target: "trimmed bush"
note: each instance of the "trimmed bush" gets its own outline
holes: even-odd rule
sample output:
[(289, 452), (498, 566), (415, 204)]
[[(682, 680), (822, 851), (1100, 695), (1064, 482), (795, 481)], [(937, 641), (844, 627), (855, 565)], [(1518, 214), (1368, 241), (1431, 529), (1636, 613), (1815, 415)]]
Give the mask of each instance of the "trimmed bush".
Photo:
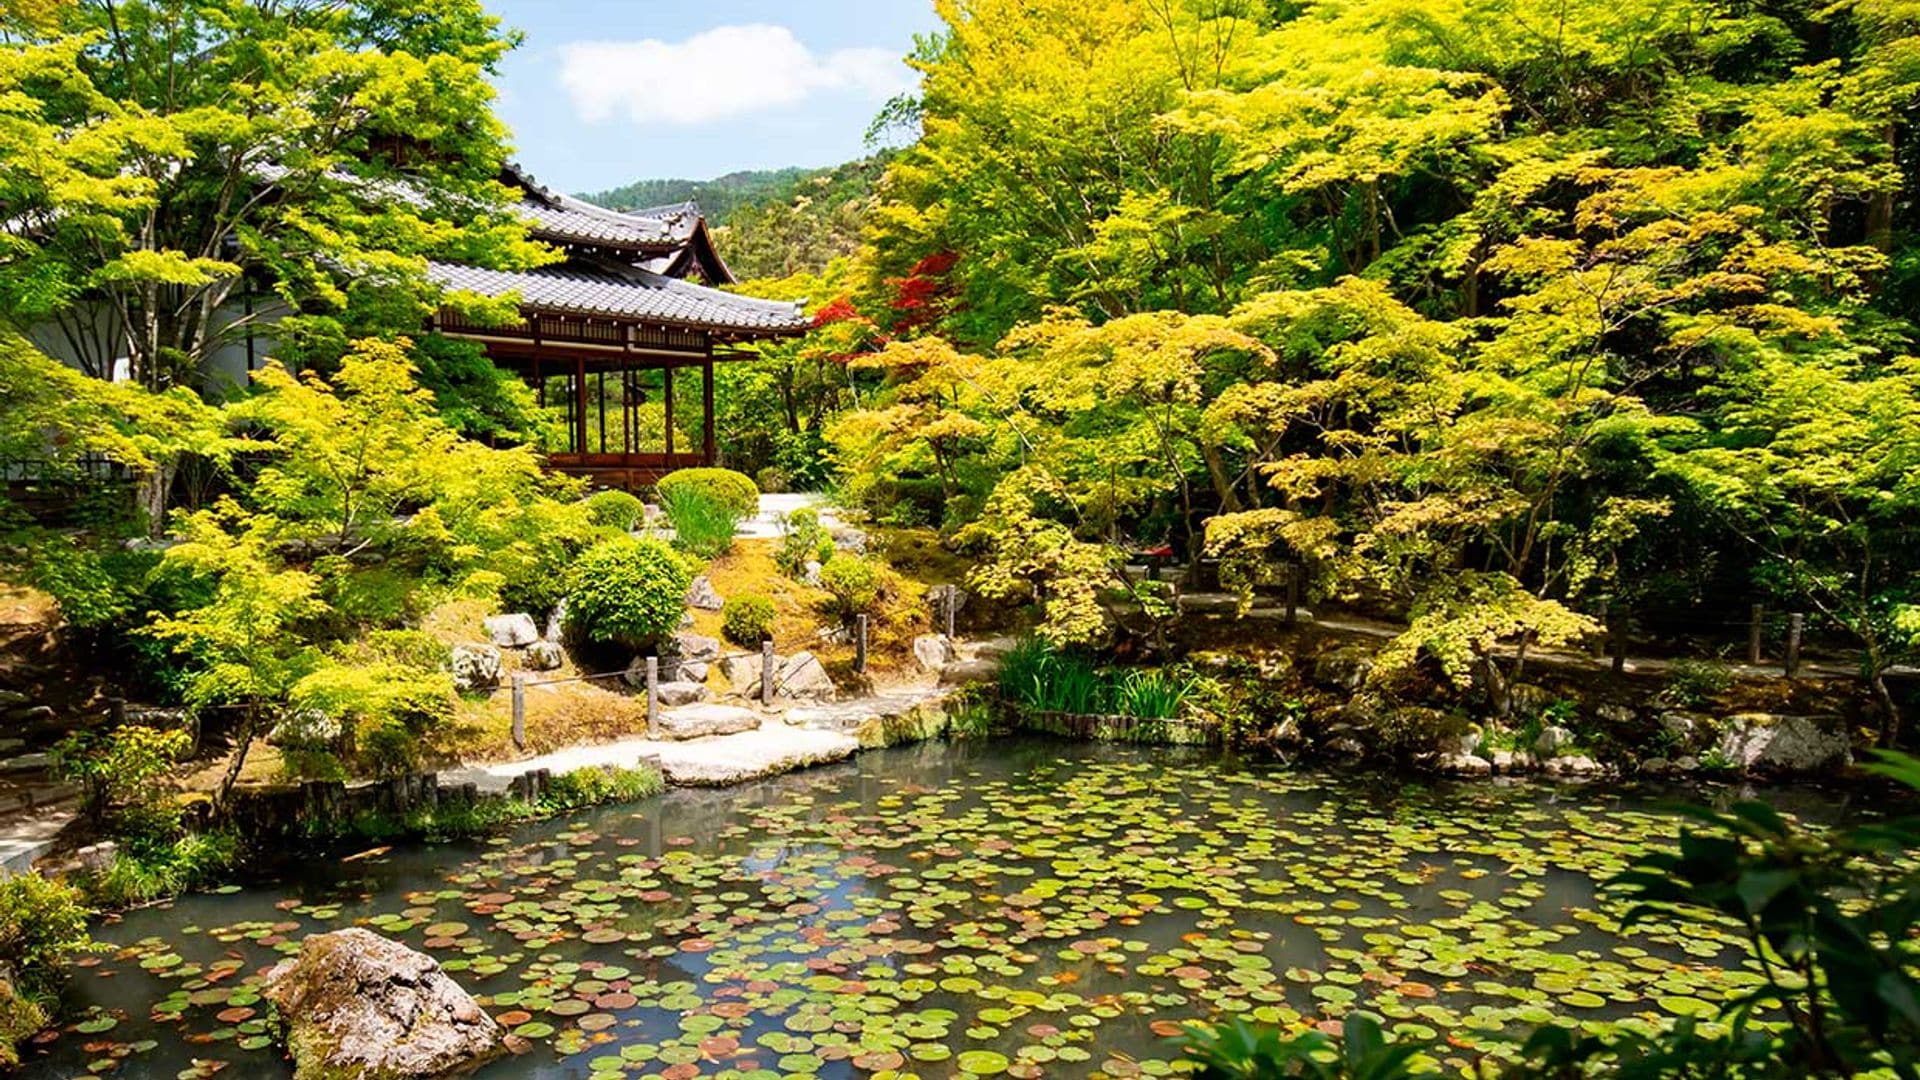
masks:
[(725, 555), (731, 548), (741, 517), (736, 506), (702, 487), (682, 485), (660, 491), (660, 505), (674, 530), (674, 547), (703, 559), (713, 559)]
[(89, 948), (88, 919), (90, 913), (77, 889), (33, 872), (0, 879), (0, 955), (22, 981), (38, 988), (50, 987), (65, 955)]
[(722, 468), (691, 468), (670, 473), (659, 481), (656, 487), (656, 494), (664, 507), (677, 491), (690, 489), (702, 491), (735, 510), (740, 521), (759, 513), (759, 491), (753, 480), (742, 473)]
[(645, 518), (645, 507), (640, 499), (628, 492), (620, 490), (601, 490), (588, 497), (584, 502), (590, 519), (597, 525), (613, 528), (623, 532), (629, 532)]
[(820, 586), (832, 596), (831, 611), (840, 617), (850, 619), (859, 614), (871, 612), (878, 602), (882, 591), (880, 568), (868, 559), (849, 553), (838, 553), (825, 562), (820, 573)]
[(724, 604), (722, 633), (729, 641), (746, 646), (755, 646), (770, 638), (777, 613), (774, 602), (763, 594), (746, 593), (730, 598)]
[(775, 555), (776, 563), (791, 577), (799, 578), (808, 561), (817, 560), (824, 564), (831, 559), (834, 549), (830, 535), (821, 523), (818, 513), (813, 508), (801, 507), (781, 517), (782, 542)]
[(622, 537), (597, 544), (578, 559), (569, 572), (567, 620), (591, 641), (644, 648), (675, 631), (685, 611), (685, 599), (693, 576), (691, 567), (675, 550), (658, 540)]

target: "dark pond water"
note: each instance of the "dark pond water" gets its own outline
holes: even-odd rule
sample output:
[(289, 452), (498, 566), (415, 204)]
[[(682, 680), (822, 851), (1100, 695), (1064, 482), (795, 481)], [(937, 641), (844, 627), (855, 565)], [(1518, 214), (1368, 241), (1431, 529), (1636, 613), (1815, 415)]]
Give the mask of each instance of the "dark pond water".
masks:
[[(266, 1035), (257, 977), (309, 933), (361, 924), (433, 954), (532, 1048), (482, 1073), (489, 1077), (740, 1077), (1159, 1076), (1180, 1070), (1161, 1035), (1180, 1020), (1237, 1012), (1285, 1024), (1326, 1022), (1363, 1007), (1409, 1035), (1450, 1040), (1441, 1058), (1461, 1064), (1538, 1022), (1655, 1024), (1700, 1010), (1756, 980), (1732, 935), (1654, 925), (1623, 935), (1595, 885), (1674, 832), (1655, 796), (1545, 786), (1431, 785), (1296, 772), (1189, 752), (1038, 741), (908, 747), (738, 790), (672, 793), (653, 801), (519, 830), (490, 842), (416, 847), (300, 863), (270, 883), (130, 914), (98, 931), (116, 949), (76, 973), (69, 992), (75, 1023), (31, 1051), (27, 1076), (286, 1076), (289, 1070)], [(1816, 819), (1846, 812), (1834, 797), (1804, 791), (1770, 794), (1782, 808)]]

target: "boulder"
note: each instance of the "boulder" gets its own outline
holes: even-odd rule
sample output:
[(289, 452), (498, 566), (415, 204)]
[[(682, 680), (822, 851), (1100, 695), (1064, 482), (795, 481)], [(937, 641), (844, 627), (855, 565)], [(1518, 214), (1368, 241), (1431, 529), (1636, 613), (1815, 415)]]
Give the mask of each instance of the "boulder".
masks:
[(716, 590), (708, 576), (702, 575), (693, 579), (685, 601), (689, 607), (707, 611), (720, 611), (724, 606), (724, 600)]
[(802, 651), (785, 660), (777, 669), (775, 695), (800, 700), (829, 700), (835, 695), (837, 688), (816, 656), (809, 651)]
[(1688, 755), (1676, 759), (1672, 762), (1674, 771), (1681, 773), (1690, 773), (1698, 771), (1700, 767), (1700, 762), (1696, 757)]
[(0, 773), (10, 773), (43, 770), (51, 768), (53, 763), (50, 753), (39, 752), (15, 756), (0, 761)]
[(1552, 758), (1563, 749), (1572, 745), (1574, 737), (1571, 731), (1558, 725), (1549, 725), (1543, 729), (1537, 737), (1532, 748), (1535, 753), (1544, 758)]
[(708, 662), (681, 662), (674, 665), (669, 675), (671, 681), (704, 683), (708, 677), (711, 666)]
[(1523, 751), (1516, 751), (1504, 749), (1492, 750), (1490, 761), (1495, 771), (1502, 775), (1513, 775), (1531, 771), (1535, 765), (1533, 757)]
[(499, 684), (502, 668), (501, 653), (491, 645), (467, 644), (454, 647), (450, 661), (455, 689), (461, 693), (473, 693), (496, 688)]
[(1692, 747), (1705, 729), (1704, 719), (1688, 713), (1673, 711), (1669, 711), (1659, 714), (1658, 721), (1660, 727), (1675, 744), (1682, 747)]
[(540, 640), (539, 628), (530, 614), (518, 613), (487, 617), (484, 624), (492, 644), (497, 647), (515, 649), (527, 647)]
[(688, 632), (676, 633), (673, 639), (672, 654), (682, 661), (708, 663), (717, 659), (721, 651), (721, 643), (715, 638)]
[(498, 1024), (432, 958), (358, 927), (307, 937), (298, 956), (273, 968), (265, 978), (261, 994), (273, 1004), (283, 1028), (296, 1080), (324, 1080), (344, 1076), (383, 1080), (421, 1080), (469, 1071), (505, 1052), (506, 1036)]
[(869, 537), (865, 531), (851, 526), (843, 526), (832, 530), (831, 536), (836, 549), (857, 554), (865, 554), (869, 545)]
[(1547, 763), (1547, 770), (1554, 775), (1579, 778), (1593, 776), (1602, 772), (1602, 768), (1593, 758), (1583, 755), (1568, 755), (1554, 758)]
[(972, 660), (962, 660), (951, 663), (942, 668), (940, 674), (940, 684), (950, 686), (991, 683), (998, 680), (1000, 665), (996, 659), (977, 658)]
[(345, 732), (339, 720), (315, 709), (300, 709), (291, 711), (281, 717), (266, 737), (269, 744), (280, 748), (306, 751), (324, 751), (339, 744)]
[(9, 723), (28, 727), (47, 724), (57, 720), (56, 709), (46, 705), (28, 705), (11, 709), (4, 714)]
[(564, 662), (564, 654), (561, 646), (552, 641), (540, 640), (527, 647), (523, 657), (523, 666), (528, 670), (538, 672), (552, 671), (561, 667)]
[(756, 696), (759, 688), (761, 659), (759, 653), (740, 656), (731, 656), (720, 661), (721, 673), (727, 680), (733, 692), (745, 696)]
[(761, 726), (761, 715), (745, 708), (716, 704), (698, 704), (663, 710), (659, 715), (657, 732), (662, 739), (683, 740), (755, 730)]
[(1765, 714), (1742, 714), (1726, 718), (1718, 745), (1721, 756), (1738, 768), (1757, 772), (1808, 773), (1851, 764), (1851, 743), (1843, 723), (1837, 719)]
[(664, 707), (676, 707), (704, 701), (709, 694), (703, 683), (686, 681), (673, 681), (659, 684), (656, 690), (660, 705)]
[(1349, 645), (1328, 651), (1316, 659), (1313, 672), (1314, 681), (1330, 688), (1351, 691), (1360, 689), (1374, 669), (1373, 651), (1363, 646)]
[(1667, 758), (1656, 757), (1644, 760), (1640, 763), (1639, 770), (1642, 774), (1655, 777), (1666, 776), (1674, 770), (1674, 766)]
[(1474, 754), (1458, 753), (1448, 753), (1441, 756), (1437, 763), (1440, 771), (1452, 775), (1478, 777), (1492, 775), (1493, 767), (1490, 762)]
[(0, 708), (8, 708), (30, 704), (32, 700), (27, 694), (13, 690), (0, 690)]
[(809, 587), (820, 587), (822, 580), (821, 576), (823, 568), (822, 564), (816, 560), (809, 560), (802, 566), (801, 583)]
[(563, 597), (549, 616), (546, 627), (545, 639), (556, 642), (563, 641), (566, 627), (567, 609), (567, 602)]
[(955, 659), (956, 654), (952, 643), (943, 635), (929, 634), (916, 637), (912, 645), (912, 651), (921, 668), (930, 672), (938, 672)]
[(1599, 723), (1613, 729), (1625, 728), (1633, 724), (1639, 716), (1632, 707), (1620, 704), (1604, 703), (1596, 707), (1593, 714)]

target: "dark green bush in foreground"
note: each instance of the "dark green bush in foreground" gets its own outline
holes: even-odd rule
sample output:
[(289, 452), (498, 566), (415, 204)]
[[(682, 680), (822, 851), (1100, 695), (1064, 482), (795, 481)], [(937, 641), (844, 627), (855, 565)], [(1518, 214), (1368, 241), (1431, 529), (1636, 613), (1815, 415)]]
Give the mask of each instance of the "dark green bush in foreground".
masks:
[[(1540, 1028), (1523, 1044), (1520, 1062), (1503, 1070), (1512, 1077), (1755, 1078), (1844, 1077), (1872, 1073), (1910, 1078), (1920, 1076), (1920, 821), (1920, 814), (1817, 832), (1792, 823), (1762, 802), (1742, 802), (1725, 812), (1690, 806), (1678, 812), (1695, 824), (1682, 830), (1677, 851), (1646, 854), (1606, 886), (1631, 904), (1626, 926), (1652, 917), (1698, 922), (1729, 919), (1744, 927), (1765, 982), (1748, 994), (1723, 1003), (1709, 1028), (1690, 1018), (1651, 1036), (1624, 1030), (1590, 1036), (1560, 1025)], [(1192, 1025), (1179, 1040), (1212, 1080), (1307, 1077), (1385, 1080), (1409, 1075), (1427, 1047), (1415, 1041), (1388, 1041), (1374, 1019), (1359, 1013), (1348, 1016), (1344, 1041), (1313, 1032), (1293, 1037), (1236, 1020), (1220, 1026)], [(1885, 752), (1871, 769), (1920, 795), (1920, 759)]]

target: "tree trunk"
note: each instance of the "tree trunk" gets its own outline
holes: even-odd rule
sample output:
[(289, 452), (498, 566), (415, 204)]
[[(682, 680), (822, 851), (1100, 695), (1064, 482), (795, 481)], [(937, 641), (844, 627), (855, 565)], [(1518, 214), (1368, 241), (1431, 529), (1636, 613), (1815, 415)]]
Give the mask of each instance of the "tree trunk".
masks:
[(1496, 718), (1504, 719), (1511, 715), (1511, 698), (1507, 679), (1500, 670), (1497, 659), (1491, 652), (1482, 657), (1486, 680), (1490, 710)]
[(157, 539), (164, 534), (172, 485), (178, 470), (177, 462), (169, 459), (154, 462), (153, 468), (137, 477), (135, 494), (137, 507), (146, 517), (147, 536)]
[(213, 810), (215, 818), (223, 817), (227, 811), (232, 790), (236, 784), (253, 741), (258, 733), (261, 711), (257, 702), (248, 704), (247, 714), (236, 740), (231, 759), (215, 795)]
[(1223, 513), (1234, 513), (1242, 511), (1242, 505), (1236, 490), (1234, 478), (1229, 476), (1218, 446), (1202, 440), (1200, 447)]

